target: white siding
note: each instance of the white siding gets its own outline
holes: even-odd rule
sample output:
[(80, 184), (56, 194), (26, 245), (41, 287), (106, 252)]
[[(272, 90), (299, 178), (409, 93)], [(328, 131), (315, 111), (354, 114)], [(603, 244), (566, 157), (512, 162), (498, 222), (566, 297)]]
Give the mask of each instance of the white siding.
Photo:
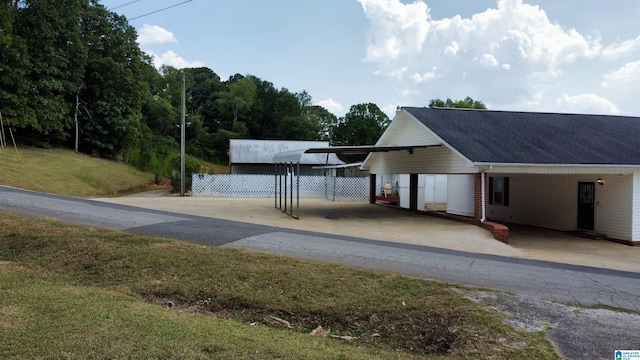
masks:
[(453, 214), (474, 217), (474, 179), (473, 175), (449, 175), (447, 183), (447, 203), (446, 212)]
[(413, 173), (424, 174), (465, 173), (473, 173), (478, 171), (475, 168), (467, 167), (467, 163), (460, 157), (444, 146), (419, 149), (414, 149), (413, 154), (406, 151), (396, 151), (385, 153), (380, 153), (375, 157), (375, 161), (371, 163), (370, 173), (401, 173), (408, 174)]
[(640, 171), (636, 171), (632, 176), (630, 176), (632, 184), (632, 240), (636, 241), (640, 241)]
[(616, 239), (631, 240), (632, 212), (632, 195), (631, 197), (633, 176), (607, 175), (603, 175), (598, 178), (602, 178), (604, 182), (603, 186), (596, 185), (596, 216), (595, 231)]
[[(631, 176), (611, 175), (558, 175), (552, 176), (542, 175), (505, 174), (509, 179), (509, 206), (493, 205), (487, 205), (487, 217), (492, 220), (517, 223), (566, 231), (577, 229), (577, 194), (578, 182), (595, 182), (596, 178), (601, 178), (605, 181), (603, 186), (596, 186), (595, 193), (596, 206), (595, 211), (595, 231), (616, 239), (629, 240), (631, 228)], [(500, 174), (492, 174), (488, 176), (495, 176)]]
[(388, 136), (383, 139), (385, 145), (407, 146), (414, 145), (432, 145), (441, 143), (426, 127), (417, 121), (406, 116), (401, 116), (393, 126), (392, 132), (390, 131)]
[[(487, 217), (491, 220), (510, 222), (562, 230), (575, 229), (577, 221), (577, 183), (572, 176), (567, 177), (561, 176), (523, 175), (513, 174), (509, 176), (509, 206), (493, 205), (487, 204)], [(489, 174), (488, 176), (495, 176), (499, 174)], [(487, 181), (487, 192), (489, 181)]]

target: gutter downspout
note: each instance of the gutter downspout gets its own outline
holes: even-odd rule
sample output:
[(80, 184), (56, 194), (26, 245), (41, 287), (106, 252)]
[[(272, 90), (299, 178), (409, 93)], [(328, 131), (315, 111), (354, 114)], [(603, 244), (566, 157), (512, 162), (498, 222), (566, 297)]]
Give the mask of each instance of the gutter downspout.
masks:
[(482, 216), (480, 221), (482, 223), (486, 221), (486, 202), (485, 197), (486, 199), (485, 188), (485, 174), (484, 170), (480, 172), (481, 176), (481, 210)]

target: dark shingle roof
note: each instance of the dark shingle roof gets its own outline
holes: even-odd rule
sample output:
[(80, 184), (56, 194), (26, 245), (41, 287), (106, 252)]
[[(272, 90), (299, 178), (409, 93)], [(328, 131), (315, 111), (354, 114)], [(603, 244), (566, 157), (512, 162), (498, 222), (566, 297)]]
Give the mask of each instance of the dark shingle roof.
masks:
[(402, 107), (408, 112), (430, 129), (451, 146), (473, 162), (528, 164), (568, 164), (579, 165), (588, 164), (611, 165), (640, 165), (640, 118), (618, 116), (548, 113), (519, 112), (438, 108)]

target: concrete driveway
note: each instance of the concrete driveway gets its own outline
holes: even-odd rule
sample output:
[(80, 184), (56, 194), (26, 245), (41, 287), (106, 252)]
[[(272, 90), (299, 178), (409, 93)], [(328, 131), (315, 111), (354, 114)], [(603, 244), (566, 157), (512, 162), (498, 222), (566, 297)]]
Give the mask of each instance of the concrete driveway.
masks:
[(304, 230), (378, 240), (428, 246), (486, 254), (523, 258), (627, 271), (640, 272), (640, 247), (632, 247), (606, 241), (580, 238), (558, 231), (522, 226), (512, 228), (508, 245), (495, 240), (488, 231), (476, 226), (430, 216), (401, 209), (359, 202), (333, 202), (322, 199), (301, 199), (299, 219), (294, 219), (277, 209), (273, 199), (243, 199), (155, 196), (163, 193), (153, 192), (124, 197), (94, 199), (106, 202), (208, 217), (239, 221), (284, 228)]

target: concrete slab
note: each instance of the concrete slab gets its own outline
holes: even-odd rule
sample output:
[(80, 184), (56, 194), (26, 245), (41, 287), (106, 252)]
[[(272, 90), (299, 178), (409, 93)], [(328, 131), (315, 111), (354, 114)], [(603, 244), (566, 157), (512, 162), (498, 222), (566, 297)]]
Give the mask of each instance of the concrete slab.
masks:
[(284, 228), (295, 229), (378, 240), (436, 247), (493, 255), (526, 258), (628, 271), (640, 272), (640, 248), (602, 241), (581, 238), (550, 230), (517, 226), (512, 228), (509, 245), (496, 241), (488, 231), (477, 226), (429, 216), (423, 213), (412, 212), (402, 209), (359, 202), (333, 202), (322, 199), (300, 199), (300, 219), (294, 219), (277, 209), (273, 199), (255, 198), (245, 199), (160, 196), (151, 196), (147, 193), (133, 196), (96, 199), (100, 201), (193, 215), (239, 221)]

